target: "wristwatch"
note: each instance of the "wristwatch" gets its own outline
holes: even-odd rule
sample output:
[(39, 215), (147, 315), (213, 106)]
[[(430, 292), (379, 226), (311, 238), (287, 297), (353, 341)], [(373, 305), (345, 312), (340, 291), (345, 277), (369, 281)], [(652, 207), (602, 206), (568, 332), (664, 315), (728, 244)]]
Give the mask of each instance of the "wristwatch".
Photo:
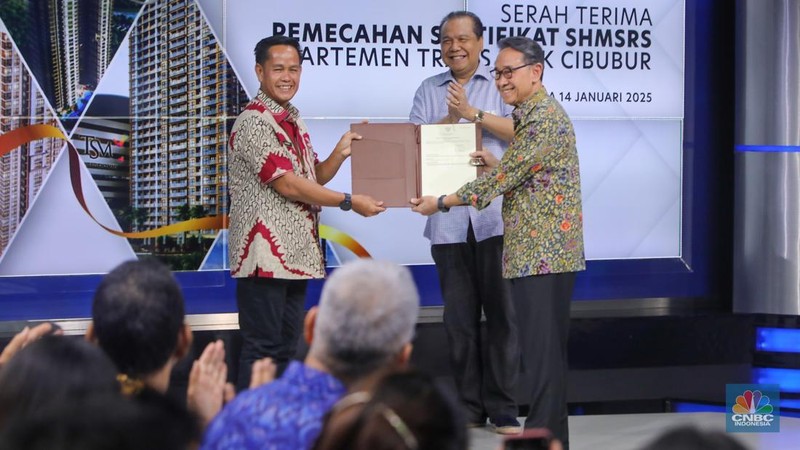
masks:
[(344, 200), (339, 203), (339, 208), (344, 211), (348, 211), (352, 209), (351, 193), (344, 193), (345, 198), (344, 199)]
[(446, 195), (442, 195), (438, 198), (437, 203), (437, 207), (439, 211), (444, 213), (449, 212), (450, 208), (445, 206), (444, 201), (444, 197), (445, 199)]
[(473, 121), (473, 123), (481, 123), (484, 117), (484, 111), (480, 110), (478, 110), (474, 116)]

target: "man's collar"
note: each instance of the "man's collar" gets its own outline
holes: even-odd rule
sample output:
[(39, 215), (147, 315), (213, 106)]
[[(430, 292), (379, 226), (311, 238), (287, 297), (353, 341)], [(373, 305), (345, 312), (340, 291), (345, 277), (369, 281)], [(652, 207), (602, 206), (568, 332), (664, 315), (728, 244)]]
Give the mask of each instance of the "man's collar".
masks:
[[(477, 77), (481, 77), (492, 82), (493, 78), (489, 71), (490, 69), (486, 66), (480, 63), (476, 71), (470, 79)], [(457, 82), (453, 75), (451, 70), (444, 73), (444, 76), (440, 85), (444, 85), (451, 82)]]
[(478, 76), (482, 77), (487, 80), (492, 81), (494, 81), (494, 79), (490, 72), (490, 71), (489, 67), (482, 64), (480, 64), (476, 72), (473, 76), (474, 77)]
[(530, 97), (522, 102), (519, 106), (520, 109), (530, 108), (537, 104), (544, 99), (548, 97), (549, 94), (542, 83), (537, 91), (533, 93)]
[(291, 103), (287, 103), (287, 107), (283, 107), (263, 91), (259, 89), (257, 96), (257, 99), (263, 103), (276, 119), (283, 120), (289, 117), (296, 120), (299, 116), (299, 111)]

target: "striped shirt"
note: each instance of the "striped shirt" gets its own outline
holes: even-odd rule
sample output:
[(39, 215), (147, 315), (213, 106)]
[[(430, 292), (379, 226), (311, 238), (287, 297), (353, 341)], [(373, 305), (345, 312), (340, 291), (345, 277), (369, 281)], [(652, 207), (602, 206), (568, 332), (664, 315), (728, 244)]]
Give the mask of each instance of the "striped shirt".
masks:
[[(434, 214), (428, 217), (424, 234), (434, 245), (466, 242), (468, 227), (471, 220), (476, 241), (480, 241), (503, 234), (503, 223), (501, 217), (501, 198), (496, 198), (490, 206), (480, 211), (468, 206), (453, 207), (447, 214)], [(446, 101), (448, 84), (455, 81), (450, 70), (423, 80), (416, 92), (409, 120), (416, 124), (428, 124), (437, 123), (447, 115), (448, 111)], [(510, 117), (513, 108), (502, 101), (487, 67), (481, 65), (465, 87), (469, 103), (474, 107), (497, 116)], [(489, 150), (500, 159), (508, 146), (505, 142), (484, 129), (482, 142), (483, 148)]]

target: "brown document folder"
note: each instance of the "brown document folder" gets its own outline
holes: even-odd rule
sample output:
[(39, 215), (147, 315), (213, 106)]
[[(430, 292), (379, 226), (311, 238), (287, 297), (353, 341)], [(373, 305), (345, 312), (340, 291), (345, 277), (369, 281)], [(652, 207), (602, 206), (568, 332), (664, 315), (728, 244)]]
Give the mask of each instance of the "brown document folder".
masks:
[[(364, 194), (384, 202), (385, 207), (412, 207), (408, 199), (420, 197), (421, 188), (420, 167), (420, 126), (412, 123), (386, 123), (368, 124), (351, 124), (351, 130), (361, 135), (362, 140), (353, 140), (351, 146), (351, 160), (352, 190), (353, 194)], [(476, 125), (476, 143), (479, 148), (481, 144), (481, 128)], [(438, 126), (436, 125), (420, 125), (424, 126)]]

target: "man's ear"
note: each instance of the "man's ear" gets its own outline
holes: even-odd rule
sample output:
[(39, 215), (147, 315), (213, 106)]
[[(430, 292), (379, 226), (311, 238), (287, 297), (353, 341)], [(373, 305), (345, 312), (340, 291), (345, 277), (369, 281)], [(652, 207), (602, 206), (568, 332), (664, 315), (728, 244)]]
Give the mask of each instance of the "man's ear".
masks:
[(534, 84), (537, 82), (541, 82), (542, 78), (543, 70), (544, 70), (543, 63), (536, 63), (531, 66), (531, 67), (534, 77)]
[(99, 345), (97, 338), (96, 333), (94, 326), (93, 321), (88, 325), (85, 335), (85, 339), (86, 341), (95, 345)]
[(305, 317), (304, 322), (304, 336), (306, 343), (310, 346), (312, 342), (316, 320), (318, 312), (318, 307), (314, 305), (308, 312)]
[(179, 330), (177, 343), (174, 355), (177, 359), (181, 359), (187, 355), (191, 349), (193, 341), (193, 334), (191, 328), (188, 324), (185, 323), (181, 325)]
[(261, 65), (257, 64), (255, 66), (255, 70), (259, 83), (263, 82), (262, 81), (263, 75), (263, 68)]

